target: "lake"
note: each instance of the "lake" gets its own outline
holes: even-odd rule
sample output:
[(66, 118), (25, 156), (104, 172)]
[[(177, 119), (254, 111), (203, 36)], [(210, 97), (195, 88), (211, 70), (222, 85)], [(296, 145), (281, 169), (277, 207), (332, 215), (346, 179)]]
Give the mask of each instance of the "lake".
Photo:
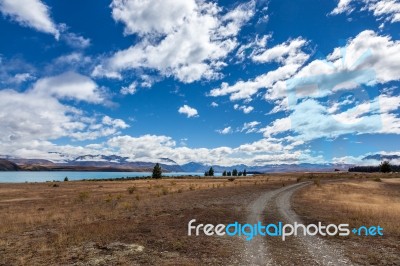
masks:
[[(70, 181), (74, 180), (91, 179), (106, 179), (110, 178), (133, 177), (138, 177), (151, 176), (152, 172), (90, 172), (68, 171), (5, 171), (0, 173), (0, 183), (11, 183), (34, 182), (59, 181), (63, 181), (66, 176)], [(203, 173), (177, 172), (173, 172), (169, 173), (163, 173), (163, 176), (181, 176), (194, 175), (202, 176), (205, 174)], [(220, 176), (222, 175), (217, 173), (216, 176)]]

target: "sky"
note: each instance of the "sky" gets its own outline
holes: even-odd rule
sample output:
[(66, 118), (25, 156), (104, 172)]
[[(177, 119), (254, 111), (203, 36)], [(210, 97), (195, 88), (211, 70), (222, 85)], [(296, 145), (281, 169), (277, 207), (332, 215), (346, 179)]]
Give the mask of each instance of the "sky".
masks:
[(62, 1), (40, 0), (0, 0), (0, 155), (21, 158), (37, 158), (61, 161), (88, 154), (120, 155), (134, 161), (156, 162), (161, 158), (169, 158), (180, 164), (195, 162), (228, 166), (238, 164), (254, 165), (319, 163), (375, 164), (379, 162), (362, 159), (371, 154), (400, 154), (400, 88), (400, 2), (396, 0), (268, 0), (233, 1), (183, 0), (76, 0)]

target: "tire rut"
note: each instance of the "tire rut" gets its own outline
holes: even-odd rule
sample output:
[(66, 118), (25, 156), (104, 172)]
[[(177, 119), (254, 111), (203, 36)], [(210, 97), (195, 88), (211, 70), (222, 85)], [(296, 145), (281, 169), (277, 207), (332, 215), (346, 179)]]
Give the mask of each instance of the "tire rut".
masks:
[[(342, 251), (331, 244), (326, 243), (326, 241), (320, 237), (313, 237), (300, 235), (296, 237), (291, 237), (284, 242), (278, 237), (270, 237), (256, 236), (250, 241), (246, 241), (242, 261), (242, 265), (349, 265), (351, 264), (343, 255)], [(301, 220), (293, 210), (290, 201), (292, 196), (295, 191), (310, 184), (310, 182), (303, 182), (266, 192), (256, 199), (249, 207), (249, 213), (247, 219), (247, 223), (252, 224), (262, 221), (265, 225), (265, 211), (268, 206), (267, 217), (272, 217), (275, 222), (282, 220), (282, 222), (293, 224), (295, 222), (301, 223)], [(268, 219), (268, 223), (273, 222)]]

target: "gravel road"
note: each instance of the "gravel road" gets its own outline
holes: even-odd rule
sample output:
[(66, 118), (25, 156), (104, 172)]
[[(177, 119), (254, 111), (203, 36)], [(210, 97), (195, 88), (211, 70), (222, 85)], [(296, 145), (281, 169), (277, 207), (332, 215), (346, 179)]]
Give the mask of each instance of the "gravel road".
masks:
[[(250, 241), (246, 241), (242, 263), (244, 265), (278, 265), (283, 264), (282, 259), (277, 256), (294, 256), (297, 265), (349, 265), (351, 264), (343, 255), (340, 249), (334, 246), (330, 243), (320, 237), (299, 235), (298, 237), (289, 236), (295, 240), (291, 241), (286, 247), (285, 243), (279, 243), (280, 239), (274, 239), (274, 241), (266, 241), (267, 237), (257, 236)], [(310, 184), (310, 182), (304, 182), (265, 192), (249, 206), (249, 211), (247, 223), (253, 224), (260, 221), (265, 225), (264, 212), (268, 206), (268, 211), (275, 210), (277, 216), (282, 218), (283, 223), (292, 223), (296, 222), (301, 223), (301, 220), (293, 210), (291, 206), (291, 198), (294, 192), (299, 189)], [(288, 264), (287, 260), (284, 264)], [(270, 246), (277, 244), (277, 246)]]

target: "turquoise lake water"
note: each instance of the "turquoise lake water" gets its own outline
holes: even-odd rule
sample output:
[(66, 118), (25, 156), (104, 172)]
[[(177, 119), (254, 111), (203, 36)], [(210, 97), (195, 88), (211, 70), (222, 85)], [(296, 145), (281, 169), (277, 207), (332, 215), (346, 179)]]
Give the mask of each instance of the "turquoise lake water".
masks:
[[(140, 177), (151, 176), (151, 172), (90, 172), (68, 171), (6, 171), (4, 172), (0, 172), (0, 183), (11, 183), (34, 182), (59, 181), (63, 181), (66, 176), (69, 180), (96, 179), (118, 178), (125, 177)], [(201, 173), (177, 172), (170, 173), (163, 173), (164, 176), (185, 176), (190, 175), (197, 176), (202, 176), (205, 174)], [(222, 174), (215, 174), (216, 176), (220, 176)]]

